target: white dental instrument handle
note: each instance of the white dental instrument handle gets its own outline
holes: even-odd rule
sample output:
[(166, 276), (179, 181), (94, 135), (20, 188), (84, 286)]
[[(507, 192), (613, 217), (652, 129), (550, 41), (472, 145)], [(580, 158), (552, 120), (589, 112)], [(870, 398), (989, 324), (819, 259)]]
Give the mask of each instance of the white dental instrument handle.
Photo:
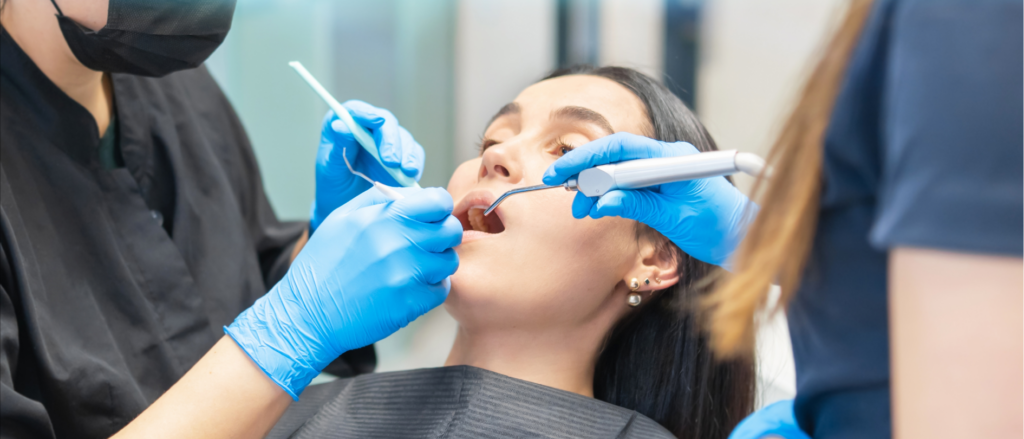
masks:
[(634, 160), (613, 164), (599, 166), (582, 171), (576, 180), (576, 189), (590, 197), (600, 196), (615, 189), (636, 189), (666, 183), (728, 175), (738, 172), (743, 172), (753, 175), (759, 174), (764, 169), (764, 161), (753, 153), (738, 153), (735, 149), (726, 151), (715, 151), (676, 157)]
[(392, 188), (379, 182), (374, 182), (373, 186), (379, 191), (387, 198), (392, 201), (406, 198), (403, 195)]
[(304, 67), (299, 61), (292, 61), (288, 63), (296, 72), (321, 98), (335, 113), (338, 118), (345, 124), (359, 144), (377, 161), (392, 178), (402, 186), (419, 188), (418, 184), (413, 178), (403, 174), (401, 170), (383, 165), (372, 136), (361, 126), (356, 123), (346, 108), (339, 103)]

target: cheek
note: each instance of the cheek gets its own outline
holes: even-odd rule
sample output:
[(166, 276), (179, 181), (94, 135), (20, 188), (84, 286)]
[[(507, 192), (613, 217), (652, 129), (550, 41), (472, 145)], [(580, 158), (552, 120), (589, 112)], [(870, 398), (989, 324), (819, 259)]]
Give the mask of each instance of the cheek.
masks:
[(526, 220), (522, 239), (527, 240), (538, 254), (547, 255), (558, 255), (560, 264), (567, 264), (584, 266), (598, 264), (603, 267), (607, 267), (623, 259), (624, 253), (630, 242), (625, 236), (631, 221), (618, 218), (608, 218), (597, 220), (588, 218), (576, 219), (571, 215), (571, 206), (576, 193), (556, 189), (537, 193), (531, 197), (522, 195), (523, 209), (532, 215)]
[(448, 184), (447, 190), (455, 200), (459, 200), (463, 195), (471, 190), (477, 181), (476, 175), (480, 166), (481, 158), (475, 158), (467, 161), (461, 164), (454, 172)]
[(517, 326), (525, 324), (543, 326), (574, 325), (593, 317), (609, 297), (629, 266), (630, 256), (636, 253), (631, 221), (615, 218), (577, 220), (569, 213), (573, 193), (555, 193), (548, 194), (536, 193), (533, 197), (523, 196), (515, 206), (516, 222), (501, 236), (459, 249), (460, 269), (452, 279), (453, 286), (448, 305), (449, 310), (461, 324)]
[(536, 238), (531, 240), (535, 249), (534, 268), (539, 272), (548, 266), (550, 268), (541, 282), (551, 286), (552, 291), (578, 303), (599, 301), (600, 297), (609, 294), (623, 274), (627, 266), (627, 255), (635, 252), (632, 243), (623, 236), (628, 221), (616, 218), (608, 218), (599, 220), (587, 219), (577, 220), (570, 216), (569, 220), (553, 222), (539, 229)]

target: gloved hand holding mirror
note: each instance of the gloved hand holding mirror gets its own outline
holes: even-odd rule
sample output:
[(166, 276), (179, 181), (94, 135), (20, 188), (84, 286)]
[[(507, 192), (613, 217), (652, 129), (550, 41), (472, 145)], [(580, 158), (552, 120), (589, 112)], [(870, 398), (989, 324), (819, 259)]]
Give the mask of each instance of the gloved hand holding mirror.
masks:
[(331, 110), (324, 117), (316, 162), (316, 196), (311, 211), (311, 232), (315, 231), (324, 220), (337, 208), (370, 188), (370, 184), (350, 172), (343, 158), (343, 154), (356, 170), (366, 175), (371, 179), (392, 187), (401, 187), (382, 166), (399, 169), (403, 174), (418, 181), (422, 175), (425, 159), (424, 150), (405, 128), (401, 127), (393, 114), (387, 110), (378, 108), (358, 100), (350, 100), (343, 104), (356, 123), (371, 133), (381, 159), (380, 163), (362, 148), (348, 128)]

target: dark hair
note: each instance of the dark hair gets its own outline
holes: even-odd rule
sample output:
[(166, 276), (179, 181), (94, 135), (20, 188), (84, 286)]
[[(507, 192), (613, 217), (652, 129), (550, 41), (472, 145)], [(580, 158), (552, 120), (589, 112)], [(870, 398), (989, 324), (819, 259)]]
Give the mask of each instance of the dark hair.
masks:
[[(719, 362), (714, 358), (708, 336), (698, 321), (699, 300), (710, 287), (703, 281), (716, 268), (684, 253), (669, 240), (648, 226), (637, 222), (637, 239), (648, 239), (673, 256), (678, 264), (680, 283), (644, 297), (644, 302), (613, 327), (599, 356), (595, 369), (594, 392), (596, 398), (640, 413), (656, 421), (679, 438), (726, 438), (738, 422), (751, 412), (753, 407), (755, 375), (752, 356)], [(574, 66), (555, 71), (544, 79), (568, 75), (591, 75), (613, 80), (633, 92), (644, 103), (651, 126), (648, 136), (666, 142), (687, 141), (701, 151), (718, 150), (709, 133), (685, 104), (665, 87), (646, 75), (632, 69), (617, 67)]]

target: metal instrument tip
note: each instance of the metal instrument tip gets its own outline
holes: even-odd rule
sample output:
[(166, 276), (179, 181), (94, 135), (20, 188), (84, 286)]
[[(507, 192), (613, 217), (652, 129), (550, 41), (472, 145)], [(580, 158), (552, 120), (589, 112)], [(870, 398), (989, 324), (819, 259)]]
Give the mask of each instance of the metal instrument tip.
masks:
[(509, 196), (521, 193), (556, 188), (562, 188), (564, 187), (568, 190), (573, 190), (565, 185), (555, 185), (551, 186), (542, 184), (540, 185), (524, 187), (511, 190), (503, 194), (488, 207), (484, 212), (485, 216), (490, 214), (494, 210)]

